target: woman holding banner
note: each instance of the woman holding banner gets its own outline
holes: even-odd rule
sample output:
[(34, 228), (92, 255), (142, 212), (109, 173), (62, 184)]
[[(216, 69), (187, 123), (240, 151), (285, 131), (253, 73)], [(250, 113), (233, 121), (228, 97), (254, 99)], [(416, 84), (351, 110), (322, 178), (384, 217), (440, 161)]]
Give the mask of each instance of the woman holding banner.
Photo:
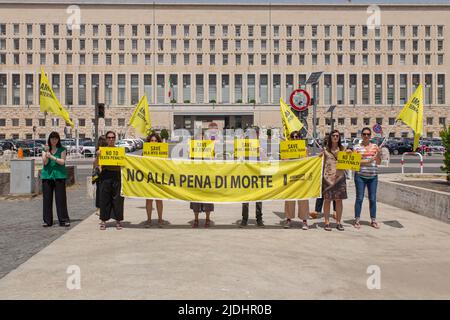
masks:
[(322, 194), (324, 201), (324, 209), (323, 207), (325, 221), (325, 225), (324, 229), (331, 232), (330, 221), (329, 221), (331, 201), (336, 201), (336, 214), (337, 230), (344, 231), (344, 228), (341, 222), (343, 210), (343, 201), (341, 200), (347, 199), (346, 180), (345, 170), (339, 170), (335, 167), (337, 166), (338, 152), (344, 151), (345, 149), (342, 145), (339, 130), (333, 130), (328, 137), (328, 140), (323, 152), (324, 160), (322, 187)]
[(46, 148), (46, 152), (42, 152), (42, 159), (43, 167), (41, 174), (43, 197), (43, 218), (44, 222), (43, 227), (49, 227), (53, 225), (53, 195), (55, 195), (57, 214), (60, 226), (69, 227), (70, 225), (70, 221), (67, 208), (66, 183), (67, 174), (65, 165), (66, 155), (66, 149), (61, 144), (60, 135), (56, 132), (51, 132), (49, 136)]
[[(124, 206), (124, 198), (120, 195), (121, 191), (121, 175), (120, 166), (102, 166), (101, 171), (100, 198), (100, 230), (106, 230), (106, 221), (110, 220), (113, 216), (116, 221), (116, 229), (121, 231), (122, 227), (121, 221), (123, 220)], [(115, 147), (116, 135), (114, 131), (108, 131), (106, 134), (107, 147)]]
[[(309, 205), (309, 200), (298, 200), (298, 216), (302, 221), (302, 230), (309, 230), (307, 219), (308, 221)], [(295, 218), (295, 213), (296, 201), (285, 201), (285, 215), (286, 219), (283, 226), (286, 230), (291, 227), (291, 220)], [(290, 140), (301, 140), (301, 135), (299, 131), (293, 131), (290, 135)]]
[(370, 143), (370, 140), (372, 132), (369, 127), (362, 128), (362, 142), (358, 145), (354, 147), (354, 151), (362, 154), (362, 157), (360, 171), (355, 173), (354, 177), (356, 190), (355, 215), (354, 227), (358, 229), (360, 228), (360, 218), (364, 196), (365, 187), (367, 186), (369, 199), (369, 206), (371, 221), (371, 226), (374, 228), (379, 229), (379, 225), (376, 221), (376, 195), (378, 179), (378, 166), (381, 162), (381, 153), (377, 144)]
[[(146, 203), (147, 220), (145, 224), (147, 228), (151, 227), (152, 223), (151, 218), (153, 207), (153, 199), (148, 199), (147, 198)], [(162, 217), (163, 211), (163, 204), (162, 200), (155, 200), (156, 204), (157, 211), (158, 217), (158, 227), (161, 228), (163, 227), (163, 221)], [(147, 137), (146, 141), (152, 143), (162, 143), (162, 139), (161, 138), (158, 134), (154, 133), (152, 133)]]

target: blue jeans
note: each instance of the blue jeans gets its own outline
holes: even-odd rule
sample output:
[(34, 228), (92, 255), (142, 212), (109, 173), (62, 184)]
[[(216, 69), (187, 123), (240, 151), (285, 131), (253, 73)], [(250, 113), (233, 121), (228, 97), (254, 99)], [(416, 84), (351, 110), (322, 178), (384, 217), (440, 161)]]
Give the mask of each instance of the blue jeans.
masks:
[(355, 218), (359, 219), (361, 214), (363, 200), (364, 197), (365, 188), (367, 185), (369, 202), (370, 216), (372, 219), (376, 219), (376, 195), (378, 180), (378, 175), (371, 179), (365, 179), (360, 176), (355, 172), (354, 178), (356, 190), (355, 213)]

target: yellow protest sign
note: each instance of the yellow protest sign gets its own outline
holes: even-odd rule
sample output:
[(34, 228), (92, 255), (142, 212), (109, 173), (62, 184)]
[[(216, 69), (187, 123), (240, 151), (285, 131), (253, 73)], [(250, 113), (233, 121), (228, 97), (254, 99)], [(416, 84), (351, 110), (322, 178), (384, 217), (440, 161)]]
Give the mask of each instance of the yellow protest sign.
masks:
[(124, 166), (125, 148), (121, 147), (100, 147), (99, 150), (100, 150), (99, 163), (100, 166)]
[(286, 141), (281, 141), (280, 146), (280, 159), (284, 160), (287, 159), (294, 159), (303, 158), (307, 156), (307, 150), (305, 140), (288, 140)]
[(360, 153), (355, 152), (349, 153), (344, 151), (340, 151), (339, 153), (338, 151), (338, 160), (336, 168), (339, 170), (346, 170), (359, 171), (360, 169), (360, 164), (362, 156)]
[(190, 158), (197, 159), (213, 159), (214, 157), (214, 140), (190, 140)]
[(234, 148), (235, 148), (234, 152), (235, 156), (235, 158), (258, 158), (260, 154), (259, 155), (259, 151), (260, 143), (258, 139), (235, 139)]
[(233, 203), (273, 200), (289, 200), (317, 198), (321, 196), (322, 164), (322, 157), (312, 157), (301, 159), (282, 161), (241, 162), (232, 161), (200, 160), (159, 159), (130, 155), (125, 155), (125, 164), (122, 170), (122, 195), (131, 198), (156, 199), (164, 200), (168, 199), (198, 202)]
[(150, 142), (146, 142), (143, 146), (143, 156), (151, 157), (164, 158), (168, 158), (169, 148), (168, 143)]

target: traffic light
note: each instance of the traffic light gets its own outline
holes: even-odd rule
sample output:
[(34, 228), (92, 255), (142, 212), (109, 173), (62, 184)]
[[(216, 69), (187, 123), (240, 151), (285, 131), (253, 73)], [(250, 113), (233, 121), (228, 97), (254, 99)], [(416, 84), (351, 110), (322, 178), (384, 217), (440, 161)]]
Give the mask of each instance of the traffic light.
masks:
[(96, 107), (97, 115), (98, 118), (105, 118), (105, 104), (103, 103), (97, 103)]

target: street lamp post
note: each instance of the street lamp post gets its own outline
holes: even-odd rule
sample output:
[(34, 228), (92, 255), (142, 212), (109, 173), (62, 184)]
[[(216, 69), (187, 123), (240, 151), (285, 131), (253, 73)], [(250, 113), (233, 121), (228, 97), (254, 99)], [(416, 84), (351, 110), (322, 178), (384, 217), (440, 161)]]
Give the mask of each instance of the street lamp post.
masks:
[(329, 111), (330, 115), (331, 119), (330, 118), (331, 122), (331, 133), (334, 129), (334, 121), (333, 114), (334, 110), (336, 107), (336, 105), (331, 105), (333, 106), (330, 106), (327, 112), (328, 113)]
[(317, 140), (317, 126), (316, 122), (317, 116), (316, 111), (317, 113), (317, 86), (320, 78), (323, 72), (313, 72), (308, 79), (306, 83), (306, 84), (310, 84), (312, 85), (313, 93), (313, 138)]

